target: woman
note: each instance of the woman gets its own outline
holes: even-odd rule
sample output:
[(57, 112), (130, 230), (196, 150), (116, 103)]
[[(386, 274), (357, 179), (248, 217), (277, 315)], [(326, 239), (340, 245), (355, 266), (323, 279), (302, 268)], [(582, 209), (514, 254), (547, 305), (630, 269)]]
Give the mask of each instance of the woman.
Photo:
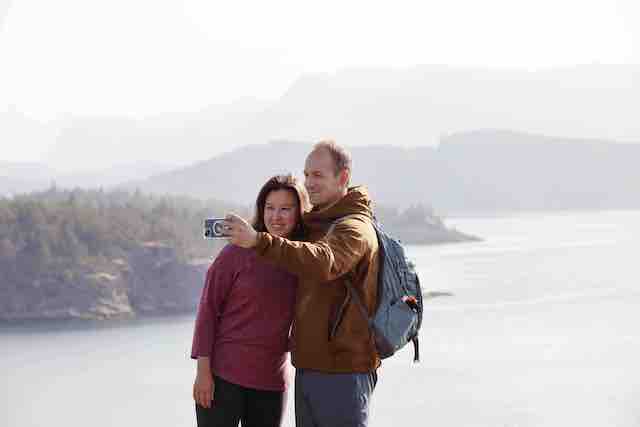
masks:
[[(257, 258), (255, 251), (228, 244), (220, 253), (208, 270), (196, 321), (191, 357), (197, 360), (197, 372), (193, 389), (198, 427), (215, 426), (236, 427), (241, 420), (243, 427), (275, 427), (281, 425), (286, 400), (287, 376), (287, 352), (295, 299), (296, 277)], [(303, 233), (302, 214), (309, 209), (308, 196), (303, 186), (291, 174), (270, 178), (258, 193), (254, 229), (290, 239), (300, 239)]]

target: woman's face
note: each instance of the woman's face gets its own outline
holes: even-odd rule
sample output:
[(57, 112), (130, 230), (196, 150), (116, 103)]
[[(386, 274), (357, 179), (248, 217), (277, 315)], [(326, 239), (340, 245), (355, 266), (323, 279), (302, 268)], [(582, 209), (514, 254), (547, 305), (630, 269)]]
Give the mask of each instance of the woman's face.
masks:
[(298, 213), (297, 199), (292, 191), (282, 189), (272, 191), (267, 195), (264, 208), (264, 223), (268, 232), (273, 235), (283, 237), (289, 237), (292, 233), (296, 226)]

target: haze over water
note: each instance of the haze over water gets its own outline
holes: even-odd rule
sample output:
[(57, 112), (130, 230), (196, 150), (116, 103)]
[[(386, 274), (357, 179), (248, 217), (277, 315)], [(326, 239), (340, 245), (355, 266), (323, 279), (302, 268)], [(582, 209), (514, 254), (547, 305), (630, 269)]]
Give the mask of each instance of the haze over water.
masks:
[[(412, 365), (410, 350), (384, 362), (372, 407), (372, 427), (411, 425), (458, 426), (635, 426), (640, 424), (640, 296), (637, 248), (640, 237), (640, 211), (612, 211), (592, 213), (529, 213), (516, 215), (449, 218), (448, 225), (485, 238), (485, 242), (409, 248), (420, 269), (424, 291), (449, 291), (455, 295), (428, 300), (421, 339), (421, 364)], [(0, 423), (9, 427), (54, 426), (75, 427), (89, 424), (100, 427), (116, 425), (195, 426), (191, 390), (195, 365), (188, 357), (193, 326), (193, 315), (170, 318), (86, 325), (32, 325), (0, 329), (0, 366), (4, 379), (0, 395)], [(293, 426), (293, 408), (291, 399), (285, 425)]]

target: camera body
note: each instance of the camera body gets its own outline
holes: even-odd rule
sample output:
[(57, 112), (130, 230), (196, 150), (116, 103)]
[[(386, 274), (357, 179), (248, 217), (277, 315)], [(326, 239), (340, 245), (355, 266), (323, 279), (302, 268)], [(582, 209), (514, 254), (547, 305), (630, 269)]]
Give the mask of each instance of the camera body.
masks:
[(224, 222), (225, 222), (224, 218), (208, 218), (204, 220), (204, 231), (203, 236), (205, 239), (209, 239), (224, 238), (229, 236), (225, 232)]

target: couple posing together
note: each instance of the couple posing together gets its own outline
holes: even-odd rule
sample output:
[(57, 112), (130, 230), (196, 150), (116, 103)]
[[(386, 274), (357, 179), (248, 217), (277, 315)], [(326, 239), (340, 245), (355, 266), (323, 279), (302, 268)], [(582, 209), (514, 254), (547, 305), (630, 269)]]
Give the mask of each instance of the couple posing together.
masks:
[(297, 427), (363, 427), (367, 425), (370, 399), (377, 381), (376, 371), (380, 363), (366, 318), (356, 305), (351, 303), (345, 282), (350, 281), (371, 315), (375, 311), (377, 295), (378, 245), (370, 200), (365, 187), (349, 187), (351, 172), (351, 156), (344, 148), (331, 141), (324, 141), (315, 145), (304, 164), (304, 187), (292, 176), (276, 176), (267, 181), (257, 196), (255, 217), (251, 224), (237, 215), (227, 215), (226, 222), (229, 244), (220, 253), (208, 270), (196, 321), (191, 357), (197, 360), (197, 373), (193, 388), (198, 426), (236, 427), (241, 420), (243, 427), (275, 427), (281, 425), (286, 404), (287, 374), (287, 352), (291, 351), (295, 374), (295, 418)]

